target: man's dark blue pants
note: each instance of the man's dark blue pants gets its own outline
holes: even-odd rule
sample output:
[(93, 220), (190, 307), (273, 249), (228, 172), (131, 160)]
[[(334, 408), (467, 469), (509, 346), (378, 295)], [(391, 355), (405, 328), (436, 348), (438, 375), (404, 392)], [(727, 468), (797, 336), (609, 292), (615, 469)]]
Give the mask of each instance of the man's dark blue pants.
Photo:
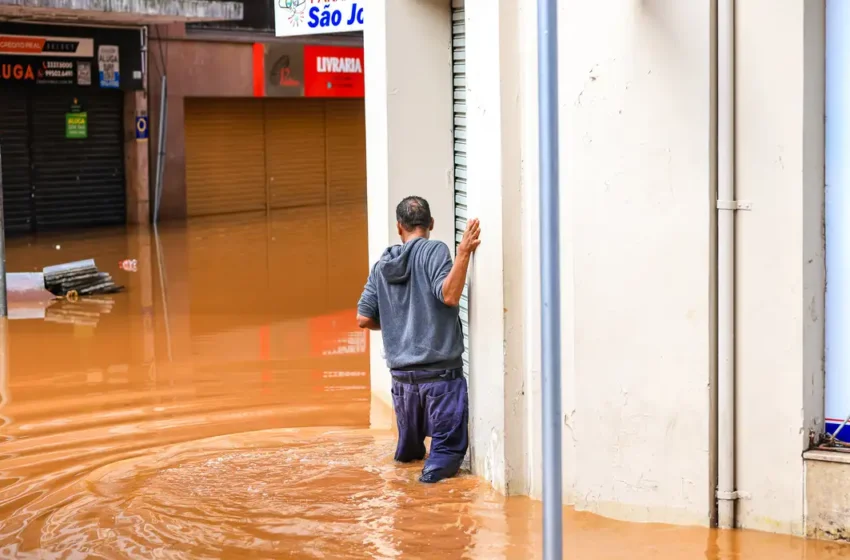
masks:
[(430, 371), (392, 372), (392, 394), (399, 435), (395, 461), (408, 462), (422, 460), (426, 453), (424, 438), (432, 437), (430, 452), (423, 470), (423, 476), (430, 476), (434, 481), (456, 475), (468, 449), (468, 394), (467, 383), (461, 371), (445, 371), (442, 379), (431, 380), (437, 372)]

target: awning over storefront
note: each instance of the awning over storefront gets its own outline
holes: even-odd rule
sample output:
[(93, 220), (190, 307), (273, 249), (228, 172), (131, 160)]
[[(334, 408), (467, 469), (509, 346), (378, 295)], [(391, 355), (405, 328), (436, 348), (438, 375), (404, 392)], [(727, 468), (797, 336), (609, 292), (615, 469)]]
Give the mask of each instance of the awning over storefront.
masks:
[(29, 21), (27, 20), (91, 23), (105, 23), (127, 25), (161, 24), (177, 22), (188, 22), (241, 20), (243, 16), (243, 4), (240, 2), (196, 0), (0, 0), (0, 20)]

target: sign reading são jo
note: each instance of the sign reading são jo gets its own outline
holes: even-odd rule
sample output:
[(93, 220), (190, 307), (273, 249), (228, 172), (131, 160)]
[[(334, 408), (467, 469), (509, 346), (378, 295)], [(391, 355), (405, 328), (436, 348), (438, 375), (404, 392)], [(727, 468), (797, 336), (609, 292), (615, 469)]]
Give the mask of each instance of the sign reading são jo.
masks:
[(275, 16), (276, 36), (282, 37), (356, 31), (364, 30), (364, 10), (363, 5), (369, 0), (275, 0)]

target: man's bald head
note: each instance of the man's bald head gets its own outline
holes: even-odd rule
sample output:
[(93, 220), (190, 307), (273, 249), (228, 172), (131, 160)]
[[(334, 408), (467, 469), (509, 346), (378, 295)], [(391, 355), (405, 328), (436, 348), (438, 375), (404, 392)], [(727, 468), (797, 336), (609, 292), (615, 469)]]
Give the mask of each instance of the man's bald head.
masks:
[(424, 198), (416, 196), (410, 196), (402, 200), (398, 205), (396, 211), (396, 215), (399, 226), (407, 232), (412, 232), (420, 228), (429, 231), (433, 228), (433, 220), (431, 214), (429, 203)]

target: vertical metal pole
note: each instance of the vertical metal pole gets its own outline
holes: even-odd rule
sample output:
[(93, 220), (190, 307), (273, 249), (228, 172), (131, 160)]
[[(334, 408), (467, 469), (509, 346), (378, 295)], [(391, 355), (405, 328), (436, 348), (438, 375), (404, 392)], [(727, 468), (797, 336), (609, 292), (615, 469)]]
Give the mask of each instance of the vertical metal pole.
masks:
[(148, 32), (148, 26), (141, 27), (141, 43), (142, 65), (143, 89), (146, 94), (148, 93), (148, 71), (149, 65)]
[(5, 223), (3, 196), (2, 161), (2, 151), (0, 148), (0, 317), (8, 317), (6, 277)]
[(563, 551), (562, 519), (561, 388), (561, 361), (559, 229), (559, 148), (557, 0), (538, 0), (539, 134), (540, 180), (540, 214), (542, 329), (542, 424), (544, 536), (543, 554), (544, 560), (561, 560)]
[(166, 149), (167, 105), (167, 76), (163, 74), (161, 78), (161, 92), (158, 137), (158, 151), (154, 198), (154, 206), (153, 223), (157, 225), (159, 215), (161, 195), (165, 164)]

